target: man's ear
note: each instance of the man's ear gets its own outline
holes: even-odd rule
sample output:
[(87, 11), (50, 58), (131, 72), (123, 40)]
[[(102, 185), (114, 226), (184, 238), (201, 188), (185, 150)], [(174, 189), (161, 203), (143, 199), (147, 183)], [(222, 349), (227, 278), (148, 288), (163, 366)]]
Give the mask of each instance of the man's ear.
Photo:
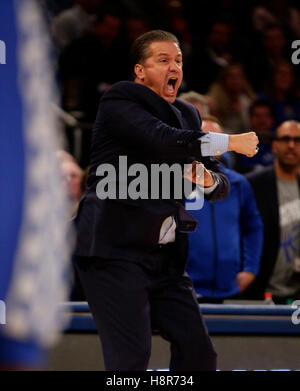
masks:
[(271, 146), (271, 147), (273, 154), (276, 154), (276, 149), (277, 145), (275, 140), (273, 140)]
[(143, 65), (139, 64), (135, 64), (134, 70), (136, 77), (137, 80), (141, 82), (145, 81), (144, 80), (144, 69)]

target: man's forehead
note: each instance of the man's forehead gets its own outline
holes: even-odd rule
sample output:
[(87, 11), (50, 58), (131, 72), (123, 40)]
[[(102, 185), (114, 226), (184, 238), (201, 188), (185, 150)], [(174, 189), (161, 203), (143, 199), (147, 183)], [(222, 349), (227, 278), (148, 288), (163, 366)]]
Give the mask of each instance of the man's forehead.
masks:
[[(222, 131), (222, 129), (219, 124), (213, 121), (209, 120), (203, 120), (202, 125), (202, 129), (205, 128), (205, 131), (210, 131), (209, 130), (210, 127), (212, 131), (213, 131), (221, 133)], [(207, 127), (207, 130), (206, 129)]]
[(182, 55), (182, 53), (178, 44), (174, 42), (170, 41), (158, 41), (156, 42), (152, 42), (149, 46), (150, 51), (151, 55), (157, 55), (155, 56), (164, 55)]
[(285, 123), (287, 124), (283, 124), (278, 128), (277, 132), (277, 136), (291, 135), (291, 134), (295, 135), (300, 136), (300, 124), (294, 123)]

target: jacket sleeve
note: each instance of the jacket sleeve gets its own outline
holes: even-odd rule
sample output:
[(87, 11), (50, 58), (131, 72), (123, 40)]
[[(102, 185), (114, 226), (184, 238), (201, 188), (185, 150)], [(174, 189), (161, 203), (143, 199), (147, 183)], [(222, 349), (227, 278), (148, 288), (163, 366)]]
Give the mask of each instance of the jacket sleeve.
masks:
[[(135, 150), (144, 151), (155, 155), (161, 155), (167, 158), (184, 158), (191, 157), (203, 161), (206, 167), (212, 170), (218, 178), (218, 187), (206, 197), (210, 200), (215, 201), (223, 199), (228, 195), (230, 186), (227, 177), (221, 172), (218, 162), (212, 157), (202, 157), (201, 150), (201, 137), (207, 134), (198, 129), (190, 130), (177, 128), (169, 125), (158, 118), (145, 108), (145, 102), (139, 103), (136, 98), (126, 94), (126, 91), (119, 87), (112, 87), (105, 95), (101, 101), (99, 113), (95, 124), (108, 132), (130, 148)], [(201, 117), (200, 120), (198, 127), (201, 123)]]
[(222, 170), (220, 166), (220, 164), (215, 158), (209, 157), (207, 157), (202, 159), (202, 161), (206, 168), (212, 171), (213, 173), (214, 178), (218, 181), (218, 185), (217, 186), (211, 193), (205, 194), (204, 195), (205, 199), (212, 202), (219, 201), (224, 199), (229, 195), (230, 189), (230, 184), (229, 180), (226, 175)]
[(121, 91), (118, 96), (115, 90), (112, 98), (110, 98), (109, 91), (101, 101), (100, 107), (95, 126), (103, 128), (110, 133), (112, 137), (116, 137), (121, 141), (125, 143), (133, 149), (149, 151), (155, 154), (163, 154), (166, 158), (177, 157), (179, 158), (193, 156), (201, 158), (201, 140), (197, 140), (206, 134), (198, 129), (192, 130), (185, 130), (170, 126), (156, 117), (141, 104), (125, 95), (123, 97)]
[(263, 242), (263, 225), (261, 217), (257, 207), (253, 191), (247, 179), (243, 177), (240, 183), (240, 199), (241, 203), (240, 222), (241, 230), (242, 252), (243, 271), (251, 272), (256, 275), (259, 271), (261, 254), (262, 254)]
[(229, 195), (230, 189), (230, 183), (227, 177), (224, 173), (220, 172), (214, 172), (214, 176), (218, 179), (218, 184), (215, 190), (211, 193), (207, 195), (205, 195), (205, 199), (215, 202), (215, 201), (219, 201), (224, 199)]

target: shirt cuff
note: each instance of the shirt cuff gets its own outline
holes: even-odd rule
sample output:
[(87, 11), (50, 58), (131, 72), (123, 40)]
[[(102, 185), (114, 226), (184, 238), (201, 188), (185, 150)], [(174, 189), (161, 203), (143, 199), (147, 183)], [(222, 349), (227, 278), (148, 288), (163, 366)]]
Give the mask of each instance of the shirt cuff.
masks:
[(213, 177), (214, 181), (214, 184), (208, 187), (204, 187), (200, 185), (197, 184), (197, 186), (201, 192), (205, 194), (209, 194), (213, 192), (218, 185), (219, 184), (219, 180), (217, 176), (215, 176), (213, 172), (209, 170), (209, 171)]
[(213, 132), (209, 132), (197, 140), (201, 141), (201, 153), (203, 157), (208, 156), (213, 156), (220, 155), (228, 151), (229, 137), (227, 134), (217, 133)]

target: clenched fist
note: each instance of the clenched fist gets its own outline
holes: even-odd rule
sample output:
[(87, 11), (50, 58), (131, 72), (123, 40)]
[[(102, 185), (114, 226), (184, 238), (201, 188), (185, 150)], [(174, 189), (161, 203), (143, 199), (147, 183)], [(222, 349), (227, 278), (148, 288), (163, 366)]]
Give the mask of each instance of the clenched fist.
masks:
[(257, 152), (257, 145), (259, 141), (257, 136), (255, 132), (247, 132), (249, 133), (245, 133), (234, 135), (229, 135), (229, 140), (228, 151), (234, 151), (238, 153), (243, 154), (249, 157), (250, 157), (254, 156)]
[(187, 167), (184, 172), (183, 177), (189, 180), (194, 183), (205, 187), (209, 187), (213, 185), (214, 184), (214, 180), (212, 175), (209, 170), (206, 169), (204, 165), (200, 162), (196, 161), (193, 161), (192, 164)]

